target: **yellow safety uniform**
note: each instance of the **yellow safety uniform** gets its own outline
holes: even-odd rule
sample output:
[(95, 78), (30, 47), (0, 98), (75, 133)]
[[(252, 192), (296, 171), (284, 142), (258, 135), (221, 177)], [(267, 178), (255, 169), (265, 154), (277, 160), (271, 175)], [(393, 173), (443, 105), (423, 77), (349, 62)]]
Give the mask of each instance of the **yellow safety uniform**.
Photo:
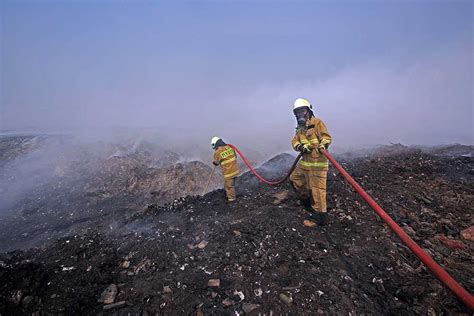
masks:
[(226, 145), (216, 148), (214, 155), (214, 162), (218, 163), (221, 167), (222, 172), (224, 177), (224, 187), (229, 201), (235, 201), (236, 197), (235, 188), (235, 179), (239, 174), (240, 172), (235, 151), (230, 146)]
[(320, 119), (313, 116), (306, 121), (305, 127), (297, 128), (296, 133), (292, 141), (292, 147), (296, 150), (297, 145), (308, 145), (312, 152), (302, 154), (304, 155), (291, 175), (290, 179), (301, 198), (312, 198), (312, 202), (311, 206), (315, 211), (323, 213), (327, 212), (326, 199), (326, 190), (327, 174), (329, 166), (328, 160), (323, 154), (319, 153), (318, 148), (323, 145), (327, 148), (332, 140), (324, 123)]

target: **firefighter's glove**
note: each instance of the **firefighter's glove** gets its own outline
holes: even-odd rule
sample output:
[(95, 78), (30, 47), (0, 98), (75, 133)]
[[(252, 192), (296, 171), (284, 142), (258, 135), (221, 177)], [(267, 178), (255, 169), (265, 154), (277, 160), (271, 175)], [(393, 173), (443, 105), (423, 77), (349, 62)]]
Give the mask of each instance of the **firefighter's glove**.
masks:
[(310, 149), (309, 145), (305, 144), (300, 144), (295, 147), (296, 150), (301, 152), (303, 153), (307, 153), (311, 151), (311, 147)]
[(325, 144), (319, 144), (318, 147), (319, 152), (323, 153), (321, 152), (324, 150), (326, 150), (326, 148)]
[(303, 146), (302, 144), (302, 148), (301, 152), (305, 153), (309, 153), (313, 150), (312, 149), (309, 144), (304, 144)]
[(214, 166), (218, 166), (219, 164), (219, 162), (215, 161), (212, 162)]
[(304, 153), (308, 153), (312, 151), (312, 150), (309, 144), (300, 144), (295, 147), (296, 150), (301, 152)]

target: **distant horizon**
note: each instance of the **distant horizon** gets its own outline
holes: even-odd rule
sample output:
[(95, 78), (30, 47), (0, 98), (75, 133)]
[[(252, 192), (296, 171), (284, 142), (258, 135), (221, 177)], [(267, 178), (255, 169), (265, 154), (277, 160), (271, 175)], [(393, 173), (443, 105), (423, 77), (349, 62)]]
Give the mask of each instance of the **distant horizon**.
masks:
[[(106, 140), (111, 143), (119, 143), (125, 139), (137, 139), (141, 138), (143, 141), (150, 142), (161, 143), (158, 137), (154, 139), (149, 136), (145, 139), (143, 138), (145, 135), (139, 132), (144, 130), (156, 132), (163, 128), (154, 126), (146, 127), (123, 127), (117, 126), (115, 127), (93, 129), (92, 131), (115, 131), (124, 129), (126, 133), (112, 137), (103, 137), (99, 136), (95, 137), (88, 137), (83, 134), (75, 132), (74, 130), (64, 131), (42, 131), (25, 128), (21, 129), (0, 130), (0, 137), (31, 136), (31, 137), (40, 136), (48, 136), (52, 137), (57, 136), (69, 136), (84, 140), (91, 142)], [(463, 146), (474, 147), (474, 143), (450, 142), (452, 143), (433, 143), (431, 144), (415, 143), (410, 144), (396, 141), (389, 141), (385, 143), (369, 143), (350, 146), (351, 145), (341, 146), (334, 142), (330, 147), (334, 151), (339, 152), (357, 150), (363, 150), (377, 148), (375, 147), (400, 145), (408, 147), (423, 147), (430, 148), (454, 146)], [(196, 146), (208, 147), (209, 139), (204, 139)], [(280, 152), (292, 152), (294, 151), (288, 142), (288, 150), (283, 150)], [(129, 132), (134, 130), (134, 133)], [(82, 129), (78, 129), (80, 132)], [(245, 146), (249, 145), (243, 144)]]

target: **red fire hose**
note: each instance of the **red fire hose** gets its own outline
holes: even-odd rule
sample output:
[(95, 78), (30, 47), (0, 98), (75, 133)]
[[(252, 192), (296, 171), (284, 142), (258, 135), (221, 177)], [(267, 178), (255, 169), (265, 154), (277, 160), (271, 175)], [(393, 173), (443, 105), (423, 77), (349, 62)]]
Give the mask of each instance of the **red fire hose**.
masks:
[(409, 248), (432, 272), (439, 280), (443, 283), (472, 311), (474, 310), (474, 297), (468, 292), (424, 251), (414, 240), (409, 237), (407, 233), (386, 213), (370, 195), (366, 193), (362, 187), (358, 184), (328, 152), (323, 150), (322, 152), (327, 158), (339, 171), (357, 192), (374, 210), (389, 226)]
[[(466, 290), (439, 265), (412, 239), (408, 235), (378, 204), (344, 169), (327, 151), (323, 150), (321, 151), (326, 157), (339, 171), (357, 192), (374, 210), (389, 226), (418, 258), (431, 270), (433, 274), (455, 294), (472, 312), (474, 309), (474, 297)], [(300, 152), (286, 176), (280, 180), (272, 182), (265, 179), (256, 172), (249, 162), (238, 148), (231, 144), (227, 144), (231, 147), (238, 153), (255, 176), (263, 182), (272, 185), (278, 185), (284, 182), (295, 168), (302, 155)]]
[(302, 153), (299, 154), (295, 160), (292, 166), (286, 175), (281, 179), (277, 181), (271, 181), (267, 180), (257, 173), (257, 172), (239, 149), (235, 146), (231, 144), (226, 144), (235, 150), (240, 156), (251, 171), (258, 179), (267, 184), (274, 186), (279, 185), (285, 182), (291, 174), (296, 167), (297, 164), (302, 155)]

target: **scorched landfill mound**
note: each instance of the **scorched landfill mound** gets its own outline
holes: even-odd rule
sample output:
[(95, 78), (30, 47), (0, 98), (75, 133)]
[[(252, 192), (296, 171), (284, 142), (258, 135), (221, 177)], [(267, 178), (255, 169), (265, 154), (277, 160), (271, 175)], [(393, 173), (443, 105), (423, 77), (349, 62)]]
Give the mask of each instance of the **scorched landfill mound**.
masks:
[[(307, 227), (302, 223), (311, 217), (297, 202), (288, 183), (277, 187), (270, 187), (260, 183), (248, 172), (237, 180), (238, 201), (230, 206), (225, 202), (223, 189), (217, 189), (199, 197), (211, 168), (202, 162), (182, 162), (170, 153), (139, 149), (131, 153), (110, 155), (115, 149), (96, 159), (74, 153), (75, 160), (57, 157), (51, 174), (45, 178), (40, 169), (12, 171), (21, 159), (39, 161), (32, 155), (44, 140), (28, 137), (8, 137), (1, 140), (1, 157), (2, 196), (8, 196), (2, 206), (0, 223), (0, 315), (65, 315), (80, 314), (131, 315), (196, 315), (399, 314), (447, 315), (469, 313), (466, 307), (425, 268), (332, 167), (328, 180), (329, 225), (322, 227)], [(434, 149), (391, 145), (370, 152), (335, 156), (339, 161), (413, 239), (470, 292), (474, 292), (473, 245), (474, 168), (471, 147), (454, 146)], [(265, 162), (259, 169), (265, 176), (275, 179), (284, 174), (294, 159), (290, 154), (281, 154)], [(38, 176), (25, 196), (17, 191), (26, 186), (18, 178), (18, 174)], [(218, 188), (221, 179), (217, 175), (210, 187)], [(172, 164), (158, 164), (169, 160)]]

